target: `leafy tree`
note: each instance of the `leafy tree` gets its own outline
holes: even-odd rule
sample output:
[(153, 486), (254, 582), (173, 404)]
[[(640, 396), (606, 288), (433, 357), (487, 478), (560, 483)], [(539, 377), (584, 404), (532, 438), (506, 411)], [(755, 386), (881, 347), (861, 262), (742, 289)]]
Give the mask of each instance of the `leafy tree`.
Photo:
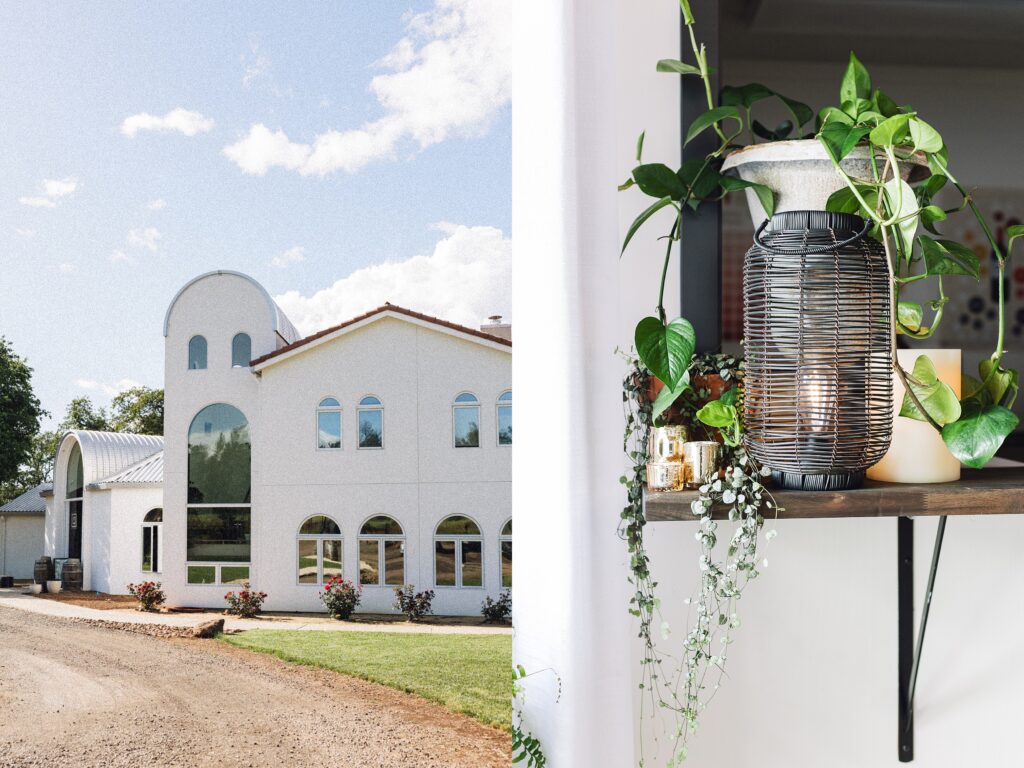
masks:
[(33, 436), (39, 429), (41, 417), (45, 414), (32, 388), (32, 370), (24, 359), (17, 356), (9, 342), (0, 336), (0, 483), (10, 483), (17, 478), (21, 466), (28, 456), (31, 449)]
[(164, 390), (138, 386), (124, 391), (112, 399), (109, 417), (109, 427), (111, 431), (150, 435), (162, 435), (164, 423)]
[(83, 396), (72, 400), (68, 405), (66, 414), (59, 426), (59, 431), (64, 432), (70, 430), (80, 430), (111, 431), (110, 423), (106, 411), (101, 407), (95, 406), (89, 397)]

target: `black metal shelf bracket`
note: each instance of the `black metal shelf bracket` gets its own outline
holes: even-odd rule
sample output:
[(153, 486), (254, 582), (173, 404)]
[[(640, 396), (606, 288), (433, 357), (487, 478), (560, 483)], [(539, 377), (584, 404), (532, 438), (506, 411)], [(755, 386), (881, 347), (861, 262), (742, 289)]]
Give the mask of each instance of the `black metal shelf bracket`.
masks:
[(897, 542), (898, 556), (898, 667), (899, 695), (898, 740), (898, 757), (900, 762), (911, 762), (914, 758), (914, 700), (924, 640), (947, 519), (945, 515), (939, 518), (933, 550), (926, 592), (915, 644), (913, 615), (914, 611), (914, 527), (912, 518), (901, 516), (898, 520)]

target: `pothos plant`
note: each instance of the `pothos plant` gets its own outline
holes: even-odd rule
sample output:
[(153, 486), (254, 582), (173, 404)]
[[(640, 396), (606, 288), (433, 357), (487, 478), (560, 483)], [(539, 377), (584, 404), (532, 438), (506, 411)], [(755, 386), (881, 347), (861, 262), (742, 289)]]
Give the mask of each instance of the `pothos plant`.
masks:
[[(874, 222), (873, 236), (884, 244), (889, 263), (894, 311), (893, 368), (907, 390), (899, 415), (927, 422), (939, 432), (951, 453), (967, 466), (979, 468), (986, 464), (1017, 425), (1018, 417), (1010, 410), (1019, 392), (1019, 372), (1003, 365), (1005, 333), (1005, 271), (1014, 242), (1024, 235), (1024, 225), (1006, 227), (1003, 240), (996, 237), (969, 190), (951, 173), (949, 154), (940, 133), (909, 106), (902, 106), (873, 85), (867, 70), (852, 52), (840, 88), (840, 105), (821, 109), (817, 137), (846, 185), (828, 199), (828, 210), (856, 213)], [(948, 301), (944, 280), (963, 277), (980, 279), (981, 262), (973, 249), (939, 232), (951, 216), (967, 210), (977, 221), (998, 268), (998, 331), (992, 355), (980, 363), (977, 377), (963, 376), (962, 399), (937, 377), (933, 362), (923, 353), (909, 372), (902, 368), (895, 354), (897, 332), (913, 339), (929, 339), (938, 328)], [(854, 178), (842, 167), (842, 160), (858, 146), (867, 146), (871, 169), (871, 178)], [(901, 298), (902, 289), (921, 280), (933, 283), (935, 297), (926, 303), (932, 317), (926, 322), (924, 305)], [(900, 168), (915, 159), (925, 160), (932, 174), (915, 183), (902, 179)], [(936, 194), (944, 188), (951, 190), (955, 205), (949, 208), (937, 204)]]

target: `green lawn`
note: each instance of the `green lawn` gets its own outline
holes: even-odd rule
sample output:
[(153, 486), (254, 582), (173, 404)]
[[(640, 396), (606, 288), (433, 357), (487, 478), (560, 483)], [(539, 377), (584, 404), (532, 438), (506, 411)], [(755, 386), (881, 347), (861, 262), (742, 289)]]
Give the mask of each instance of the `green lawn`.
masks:
[(243, 648), (273, 654), (286, 661), (321, 667), (412, 693), (488, 724), (507, 730), (511, 730), (511, 635), (474, 635), (407, 633), (299, 631), (293, 630), (252, 630), (235, 635), (220, 635), (224, 641)]

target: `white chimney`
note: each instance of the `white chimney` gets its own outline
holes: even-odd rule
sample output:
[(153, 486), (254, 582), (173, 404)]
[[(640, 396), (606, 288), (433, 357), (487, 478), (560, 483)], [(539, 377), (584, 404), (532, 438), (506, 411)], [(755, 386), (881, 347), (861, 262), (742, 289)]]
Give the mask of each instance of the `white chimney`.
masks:
[(511, 324), (506, 323), (502, 323), (502, 315), (493, 315), (488, 317), (488, 322), (480, 326), (480, 330), (485, 333), (503, 338), (511, 341), (512, 337)]

